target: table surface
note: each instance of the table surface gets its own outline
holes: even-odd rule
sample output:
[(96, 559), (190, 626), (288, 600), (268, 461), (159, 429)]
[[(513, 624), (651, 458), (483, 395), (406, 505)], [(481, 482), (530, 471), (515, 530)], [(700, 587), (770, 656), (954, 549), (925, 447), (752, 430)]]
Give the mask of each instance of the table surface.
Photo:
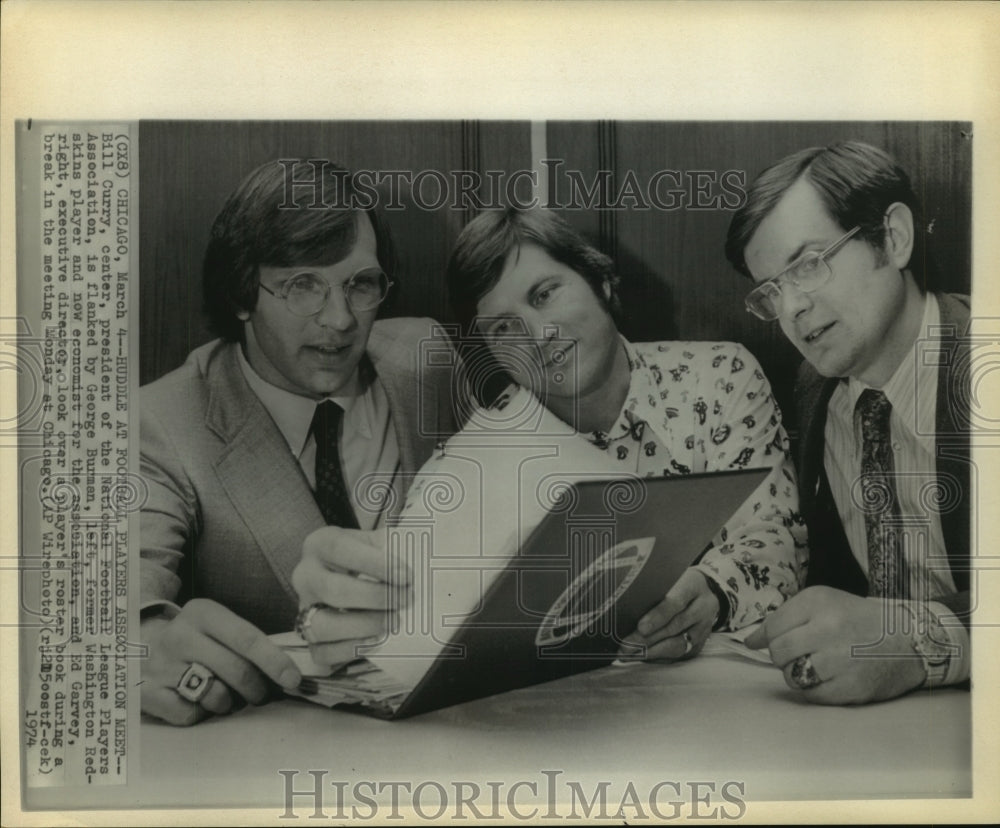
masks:
[(278, 770), (297, 769), (296, 788), (310, 786), (309, 770), (326, 770), (325, 782), (367, 780), (483, 784), (488, 780), (534, 780), (541, 789), (555, 770), (560, 784), (577, 780), (587, 792), (604, 779), (620, 790), (630, 782), (641, 792), (664, 781), (740, 782), (747, 801), (970, 796), (971, 790), (971, 693), (955, 689), (922, 690), (889, 702), (859, 707), (825, 707), (807, 703), (787, 687), (777, 668), (715, 651), (682, 663), (609, 667), (391, 723), (290, 698), (182, 729), (144, 720), (140, 733), (143, 805), (280, 807), (286, 783)]

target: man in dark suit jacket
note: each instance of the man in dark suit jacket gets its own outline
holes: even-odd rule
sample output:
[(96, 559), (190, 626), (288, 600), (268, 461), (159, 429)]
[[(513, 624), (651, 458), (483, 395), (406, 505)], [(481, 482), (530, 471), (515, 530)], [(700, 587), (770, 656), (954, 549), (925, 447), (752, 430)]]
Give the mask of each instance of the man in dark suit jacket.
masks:
[(969, 675), (969, 573), (970, 541), (968, 399), (968, 298), (928, 291), (933, 272), (925, 248), (919, 204), (906, 175), (884, 151), (861, 143), (847, 142), (798, 152), (765, 170), (749, 188), (746, 204), (733, 216), (725, 252), (735, 267), (758, 283), (747, 297), (747, 308), (764, 320), (776, 320), (805, 358), (795, 392), (800, 430), (799, 471), (800, 504), (809, 529), (811, 554), (807, 588), (769, 616), (747, 644), (768, 647), (790, 686), (815, 703), (860, 703), (891, 698), (918, 687), (965, 683)]
[[(331, 164), (292, 169), (287, 161), (266, 164), (251, 173), (230, 197), (215, 221), (202, 275), (209, 315), (221, 338), (193, 350), (183, 366), (141, 389), (141, 467), (149, 492), (141, 513), (142, 638), (150, 653), (143, 665), (143, 711), (173, 723), (188, 724), (269, 697), (269, 679), (291, 690), (302, 678), (288, 657), (265, 634), (292, 630), (300, 603), (291, 577), (306, 540), (340, 517), (356, 528), (375, 529), (403, 500), (407, 479), (430, 455), (438, 439), (454, 430), (447, 340), (437, 338), (432, 320), (374, 320), (390, 286), (391, 246), (375, 212), (353, 208), (348, 176)], [(339, 605), (351, 610), (325, 614), (326, 633), (347, 647), (384, 632), (388, 589), (351, 576), (338, 582)], [(313, 174), (326, 186), (322, 209), (289, 205), (289, 175), (297, 182)], [(333, 427), (319, 426), (319, 409), (337, 411)], [(374, 560), (369, 568), (385, 570), (385, 561)], [(339, 469), (331, 479), (331, 456)], [(330, 548), (331, 556), (351, 554)], [(331, 205), (332, 192), (343, 201)]]

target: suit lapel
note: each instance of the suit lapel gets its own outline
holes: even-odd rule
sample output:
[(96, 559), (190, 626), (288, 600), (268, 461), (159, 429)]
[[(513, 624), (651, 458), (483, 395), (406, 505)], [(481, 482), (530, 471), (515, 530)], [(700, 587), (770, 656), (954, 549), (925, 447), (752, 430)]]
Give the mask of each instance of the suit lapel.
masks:
[(809, 525), (810, 539), (810, 561), (806, 585), (825, 584), (859, 595), (867, 595), (867, 580), (851, 549), (825, 471), (825, 430), (829, 401), (840, 380), (822, 377), (807, 363), (802, 364), (796, 395), (800, 425), (799, 461), (801, 510)]
[(971, 524), (969, 414), (966, 404), (970, 391), (968, 386), (970, 349), (966, 336), (970, 310), (960, 300), (948, 295), (938, 295), (942, 328), (940, 341), (938, 383), (936, 405), (936, 470), (947, 501), (952, 485), (960, 496), (956, 507), (941, 513), (942, 531), (957, 590), (969, 589), (968, 559), (971, 551), (970, 540)]
[(825, 378), (816, 373), (808, 363), (804, 363), (799, 382), (799, 423), (800, 429), (798, 450), (801, 481), (800, 486), (804, 510), (813, 503), (819, 487), (824, 462), (825, 428), (828, 403), (840, 380)]
[(236, 355), (237, 344), (225, 350), (216, 369), (209, 376), (210, 398), (205, 422), (227, 445), (214, 464), (220, 481), (284, 590), (295, 600), (295, 593), (291, 583), (291, 573), (301, 557), (301, 543), (306, 534), (325, 524), (300, 467), (280, 432), (257, 397), (245, 382)]
[[(296, 601), (290, 575), (301, 558), (301, 544), (306, 535), (325, 524), (306, 479), (276, 425), (242, 376), (235, 345), (225, 348), (207, 374), (210, 396), (205, 423), (226, 446), (214, 464), (221, 484), (259, 546), (281, 586)], [(424, 382), (416, 368), (417, 354), (398, 346), (388, 323), (376, 323), (369, 342), (369, 357), (387, 394), (400, 453), (401, 474), (395, 479), (397, 509), (401, 507), (411, 476), (431, 454), (442, 424), (439, 420), (442, 403), (433, 384)], [(424, 418), (418, 417), (418, 406), (423, 406)]]
[(409, 351), (402, 353), (391, 333), (391, 326), (384, 322), (375, 324), (369, 342), (369, 356), (386, 392), (399, 448), (401, 469), (407, 475), (418, 470), (432, 453), (442, 426), (437, 413), (441, 407), (436, 395), (436, 387), (424, 380), (418, 364), (420, 355)]
[[(970, 551), (970, 465), (968, 412), (962, 405), (969, 395), (968, 382), (969, 347), (965, 338), (969, 312), (962, 300), (946, 295), (938, 295), (943, 329), (940, 343), (939, 374), (936, 404), (936, 472), (942, 482), (946, 502), (952, 490), (958, 491), (958, 501), (954, 508), (941, 512), (941, 522), (946, 548), (957, 589), (964, 590), (969, 587), (968, 558)], [(797, 394), (800, 429), (799, 462), (802, 512), (810, 519), (810, 528), (821, 526), (824, 537), (815, 539), (816, 544), (822, 543), (829, 554), (816, 562), (823, 573), (820, 578), (840, 577), (840, 570), (855, 563), (844, 537), (843, 547), (844, 557), (837, 563), (833, 552), (842, 546), (829, 536), (842, 531), (838, 520), (834, 521), (835, 508), (824, 473), (824, 434), (828, 402), (839, 380), (822, 378), (805, 362), (800, 375)]]
[(407, 472), (415, 470), (417, 466), (413, 435), (416, 430), (413, 426), (415, 418), (412, 410), (413, 400), (416, 390), (412, 374), (408, 378), (410, 383), (402, 383), (399, 370), (385, 359), (378, 362), (377, 373), (387, 396), (400, 454), (400, 462), (402, 470)]

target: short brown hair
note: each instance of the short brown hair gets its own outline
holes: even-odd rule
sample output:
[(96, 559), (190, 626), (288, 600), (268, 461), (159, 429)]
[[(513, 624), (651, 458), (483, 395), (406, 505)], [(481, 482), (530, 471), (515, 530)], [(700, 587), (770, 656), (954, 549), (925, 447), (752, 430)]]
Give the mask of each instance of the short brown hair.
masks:
[[(226, 340), (243, 341), (243, 324), (236, 314), (254, 310), (257, 301), (260, 265), (280, 267), (334, 264), (349, 255), (356, 241), (358, 216), (367, 213), (375, 233), (379, 263), (389, 276), (393, 276), (395, 257), (390, 234), (374, 210), (363, 211), (346, 206), (352, 203), (350, 177), (342, 167), (327, 161), (320, 167), (302, 159), (284, 159), (267, 162), (250, 172), (228, 198), (214, 222), (203, 262), (203, 294), (205, 307), (212, 330)], [(309, 164), (309, 175), (322, 175), (324, 185), (329, 178), (329, 192), (341, 192), (340, 206), (325, 204), (303, 206), (287, 204), (288, 184), (300, 164)]]

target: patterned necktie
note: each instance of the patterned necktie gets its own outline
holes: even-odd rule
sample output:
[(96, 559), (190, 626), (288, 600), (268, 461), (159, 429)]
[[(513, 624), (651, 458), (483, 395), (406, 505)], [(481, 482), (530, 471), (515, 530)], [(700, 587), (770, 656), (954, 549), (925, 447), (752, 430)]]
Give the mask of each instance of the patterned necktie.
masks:
[(867, 389), (859, 397), (855, 410), (861, 426), (862, 438), (861, 482), (869, 565), (868, 578), (870, 596), (887, 598), (906, 598), (908, 593), (906, 567), (902, 555), (900, 508), (894, 477), (894, 464), (890, 435), (891, 404), (882, 391)]
[(328, 400), (316, 406), (311, 428), (316, 444), (315, 476), (316, 480), (315, 498), (328, 525), (357, 529), (359, 525), (348, 494), (341, 467), (338, 448), (339, 438), (338, 433), (343, 411), (336, 403)]

